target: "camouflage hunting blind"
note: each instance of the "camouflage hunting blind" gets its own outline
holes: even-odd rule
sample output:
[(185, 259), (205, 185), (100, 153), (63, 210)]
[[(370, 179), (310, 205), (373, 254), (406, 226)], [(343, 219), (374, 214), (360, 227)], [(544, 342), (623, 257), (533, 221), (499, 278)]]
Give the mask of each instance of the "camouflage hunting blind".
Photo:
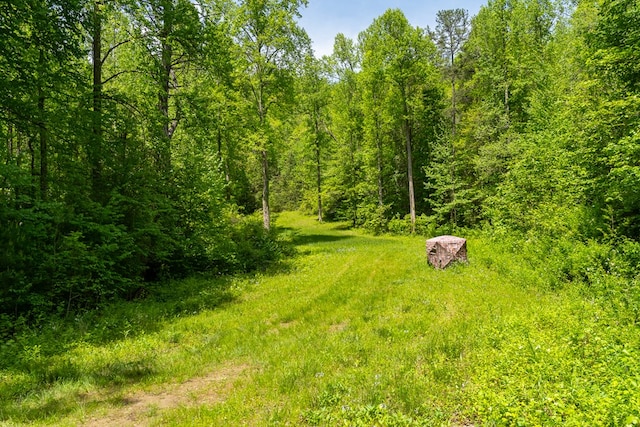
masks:
[(438, 269), (444, 269), (452, 263), (456, 261), (461, 261), (466, 262), (467, 258), (466, 239), (453, 236), (440, 236), (427, 240), (426, 245), (426, 250), (429, 263)]

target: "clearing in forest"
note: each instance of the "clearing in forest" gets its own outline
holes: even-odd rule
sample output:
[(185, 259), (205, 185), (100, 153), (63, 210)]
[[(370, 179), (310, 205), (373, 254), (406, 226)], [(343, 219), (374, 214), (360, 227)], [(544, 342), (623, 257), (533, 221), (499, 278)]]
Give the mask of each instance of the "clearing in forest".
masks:
[[(142, 301), (115, 308), (91, 324), (79, 318), (76, 333), (84, 333), (62, 353), (33, 355), (35, 378), (48, 377), (46, 385), (0, 405), (0, 420), (12, 424), (115, 425), (262, 425), (460, 426), (529, 423), (554, 424), (609, 420), (616, 411), (629, 418), (639, 397), (630, 384), (626, 397), (614, 400), (628, 389), (611, 383), (617, 374), (605, 363), (611, 356), (615, 340), (639, 340), (632, 330), (618, 329), (614, 338), (598, 331), (607, 314), (572, 290), (548, 290), (534, 268), (485, 238), (468, 238), (469, 262), (440, 272), (427, 265), (424, 237), (367, 236), (338, 224), (321, 224), (297, 214), (281, 214), (276, 223), (297, 248), (296, 256), (271, 271), (228, 279), (192, 279), (176, 284), (183, 292), (181, 301), (173, 301), (169, 312), (164, 304)], [(8, 387), (28, 386), (34, 379), (26, 372), (2, 372)], [(591, 395), (595, 389), (613, 397), (604, 403)], [(112, 328), (108, 339), (96, 339), (101, 328)], [(635, 376), (635, 366), (625, 368)]]

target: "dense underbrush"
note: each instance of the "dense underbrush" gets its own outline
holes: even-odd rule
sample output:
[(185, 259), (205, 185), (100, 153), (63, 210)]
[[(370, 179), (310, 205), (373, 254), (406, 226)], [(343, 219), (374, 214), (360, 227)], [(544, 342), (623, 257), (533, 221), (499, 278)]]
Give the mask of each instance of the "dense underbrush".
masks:
[(204, 227), (184, 219), (180, 228), (167, 232), (168, 225), (150, 222), (145, 228), (131, 231), (104, 218), (78, 214), (70, 219), (53, 203), (16, 212), (0, 212), (0, 217), (10, 225), (0, 231), (0, 237), (5, 238), (4, 256), (0, 258), (0, 338), (7, 338), (19, 332), (23, 326), (33, 326), (57, 317), (70, 317), (121, 301), (143, 299), (155, 290), (170, 285), (171, 281), (198, 274), (225, 275), (248, 272), (262, 269), (290, 254), (293, 247), (279, 238), (277, 230), (266, 231), (258, 215), (241, 215), (232, 212), (221, 214)]

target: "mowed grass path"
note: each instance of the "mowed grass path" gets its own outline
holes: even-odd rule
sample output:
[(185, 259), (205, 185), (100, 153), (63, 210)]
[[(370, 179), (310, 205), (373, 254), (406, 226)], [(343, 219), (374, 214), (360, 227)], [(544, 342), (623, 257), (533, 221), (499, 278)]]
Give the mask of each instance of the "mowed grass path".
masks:
[[(601, 309), (569, 292), (542, 291), (535, 272), (517, 259), (493, 253), (494, 247), (474, 238), (468, 240), (469, 263), (438, 272), (426, 263), (424, 237), (375, 237), (347, 230), (339, 224), (322, 224), (297, 214), (282, 214), (277, 220), (297, 246), (298, 255), (276, 271), (221, 281), (196, 279), (182, 283), (188, 289), (192, 284), (195, 294), (185, 298), (184, 311), (168, 317), (141, 304), (119, 312), (131, 326), (122, 336), (99, 343), (81, 339), (62, 354), (35, 355), (51, 378), (44, 389), (30, 392), (4, 405), (1, 414), (5, 423), (34, 423), (68, 425), (217, 425), (221, 426), (314, 425), (408, 426), (413, 425), (515, 425), (523, 415), (544, 425), (564, 423), (577, 405), (583, 407), (572, 420), (594, 419), (580, 395), (580, 379), (590, 374), (573, 340), (597, 324)], [(17, 386), (29, 373), (5, 372), (5, 379)], [(224, 299), (217, 293), (224, 282)], [(206, 304), (216, 294), (216, 304)], [(91, 326), (84, 325), (85, 332), (91, 334)]]

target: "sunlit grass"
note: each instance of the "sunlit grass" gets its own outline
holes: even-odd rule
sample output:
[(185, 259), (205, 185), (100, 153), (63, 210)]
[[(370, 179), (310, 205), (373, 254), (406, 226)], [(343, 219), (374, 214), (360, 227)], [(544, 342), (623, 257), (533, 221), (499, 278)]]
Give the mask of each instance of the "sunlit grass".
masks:
[[(106, 418), (127, 425), (133, 414), (119, 412), (131, 407), (131, 396), (174, 398), (173, 403), (150, 404), (135, 413), (136, 424), (185, 425), (451, 425), (581, 424), (592, 418), (604, 425), (617, 410), (621, 424), (634, 422), (640, 398), (632, 381), (638, 382), (638, 330), (618, 325), (599, 305), (583, 298), (574, 288), (550, 291), (538, 270), (486, 238), (469, 238), (469, 262), (440, 272), (427, 266), (422, 237), (367, 236), (335, 224), (321, 224), (297, 214), (282, 214), (278, 221), (297, 248), (297, 257), (267, 272), (233, 278), (195, 278), (174, 284), (174, 288), (149, 301), (124, 304), (43, 330), (10, 344), (3, 352), (22, 358), (2, 371), (0, 419), (8, 424), (79, 424)], [(198, 378), (210, 378), (205, 386), (188, 384)], [(611, 384), (612, 380), (625, 381), (629, 384)]]

